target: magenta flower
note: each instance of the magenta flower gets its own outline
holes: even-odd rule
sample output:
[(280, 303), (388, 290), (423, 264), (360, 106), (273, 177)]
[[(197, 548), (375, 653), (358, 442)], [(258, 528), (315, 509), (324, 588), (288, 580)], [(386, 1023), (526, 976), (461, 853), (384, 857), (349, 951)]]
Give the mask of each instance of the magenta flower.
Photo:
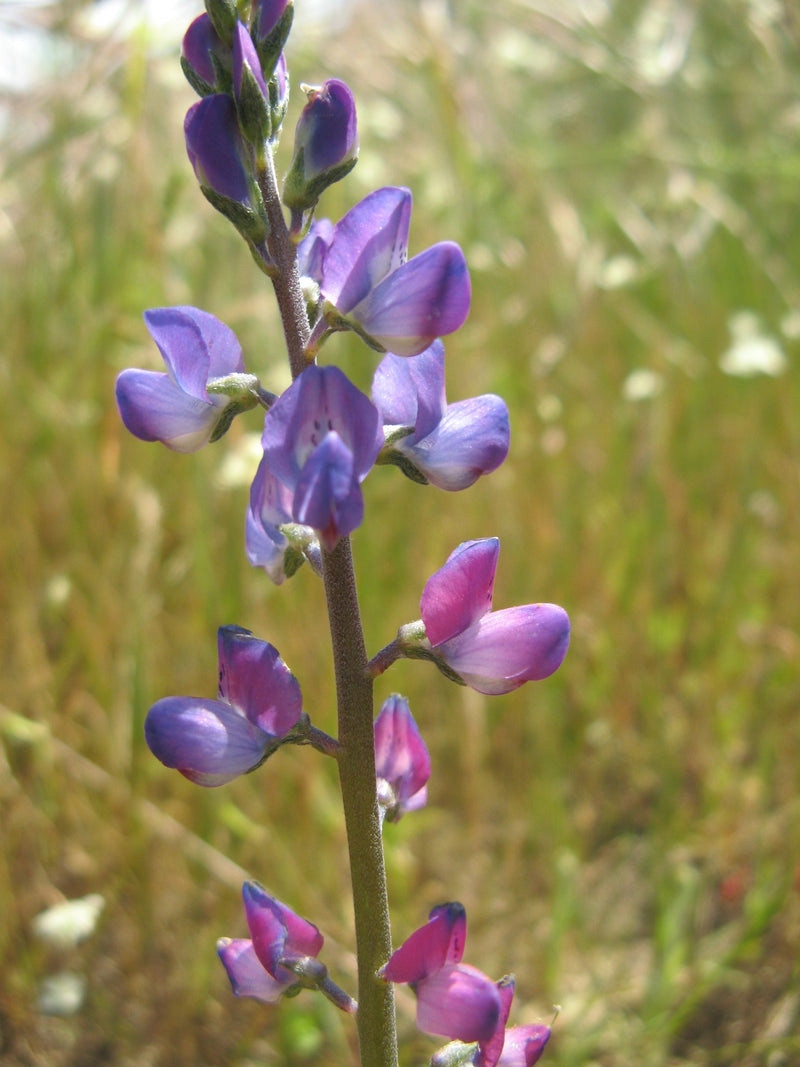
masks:
[(437, 1052), (431, 1059), (431, 1067), (532, 1067), (541, 1056), (550, 1036), (550, 1027), (542, 1025), (521, 1026), (505, 1029), (514, 993), (515, 984), (514, 977), (509, 975), (500, 980), (496, 985), (500, 1001), (500, 1009), (494, 1032), (489, 1038), (472, 1045), (465, 1044), (461, 1041), (455, 1041)]
[(463, 324), (470, 306), (470, 279), (462, 250), (452, 242), (440, 242), (406, 262), (412, 195), (404, 188), (385, 187), (374, 191), (352, 208), (336, 225), (323, 263), (321, 293), (326, 302), (325, 317), (334, 329), (355, 328), (375, 349), (411, 357), (429, 347), (436, 337), (453, 332)]
[[(542, 1024), (511, 1027), (505, 1031), (503, 1048), (500, 1057), (496, 1062), (498, 1067), (531, 1067), (538, 1062), (551, 1035), (550, 1027)], [(484, 1067), (490, 1067), (487, 1061)]]
[(134, 436), (146, 441), (160, 441), (176, 452), (193, 452), (224, 434), (236, 414), (258, 403), (257, 378), (245, 373), (240, 345), (233, 331), (209, 313), (193, 307), (149, 309), (144, 316), (146, 325), (166, 364), (167, 373), (136, 369), (124, 370), (116, 380), (116, 398), (123, 423)]
[(266, 414), (262, 441), (266, 469), (292, 493), (292, 517), (295, 522), (318, 531), (322, 543), (331, 550), (340, 537), (349, 535), (362, 522), (364, 505), (360, 485), (373, 465), (383, 442), (378, 412), (365, 395), (355, 388), (337, 367), (311, 365), (305, 369)]
[(243, 885), (243, 898), (250, 939), (221, 938), (217, 943), (218, 954), (228, 974), (235, 996), (251, 997), (274, 1004), (287, 992), (302, 985), (295, 972), (285, 965), (297, 966), (316, 959), (323, 945), (324, 939), (316, 926), (298, 916), (285, 905), (267, 893), (259, 883), (251, 881)]
[(466, 918), (463, 906), (455, 902), (435, 907), (431, 912), (428, 923), (413, 933), (391, 957), (379, 974), (385, 980), (409, 985), (417, 996), (417, 1025), (420, 1030), (465, 1042), (487, 1041), (495, 1034), (502, 1007), (497, 985), (476, 968), (461, 963), (465, 946)]
[(206, 787), (219, 786), (257, 767), (282, 744), (286, 743), (302, 715), (302, 699), (299, 684), (272, 645), (256, 639), (249, 631), (236, 626), (224, 626), (218, 632), (219, 668), (218, 699), (170, 697), (159, 700), (150, 708), (145, 723), (145, 738), (152, 752), (165, 766), (176, 769), (191, 781)]
[(514, 995), (515, 983), (513, 976), (507, 976), (496, 983), (501, 1002), (501, 1011), (494, 1034), (488, 1041), (480, 1043), (477, 1055), (473, 1061), (474, 1067), (530, 1067), (538, 1061), (550, 1036), (550, 1028), (542, 1025), (523, 1026), (506, 1029), (506, 1025)]
[(546, 678), (560, 666), (567, 652), (570, 630), (568, 615), (562, 608), (553, 604), (532, 604), (495, 611), (491, 611), (494, 580), (500, 540), (492, 538), (463, 543), (454, 550), (443, 567), (428, 579), (421, 598), (421, 613), (427, 640), (436, 662), (475, 690), (490, 695), (507, 693), (530, 681)]
[(427, 782), (431, 774), (430, 756), (404, 697), (394, 694), (384, 702), (374, 725), (376, 774), (379, 805), (387, 821), (397, 821), (407, 812), (417, 810), (427, 803)]
[(339, 79), (330, 79), (319, 88), (306, 88), (308, 101), (300, 115), (295, 132), (293, 160), (284, 185), (283, 202), (294, 211), (301, 212), (312, 208), (327, 187), (345, 176), (356, 164), (359, 148), (355, 102), (349, 87)]
[(469, 487), (482, 475), (495, 470), (507, 457), (510, 435), (508, 409), (502, 398), (489, 394), (447, 405), (445, 392), (444, 345), (437, 339), (427, 350), (412, 358), (387, 354), (378, 366), (373, 379), (372, 398), (381, 414), (387, 441), (386, 459), (398, 465), (413, 480), (433, 484), (442, 489), (454, 491)]

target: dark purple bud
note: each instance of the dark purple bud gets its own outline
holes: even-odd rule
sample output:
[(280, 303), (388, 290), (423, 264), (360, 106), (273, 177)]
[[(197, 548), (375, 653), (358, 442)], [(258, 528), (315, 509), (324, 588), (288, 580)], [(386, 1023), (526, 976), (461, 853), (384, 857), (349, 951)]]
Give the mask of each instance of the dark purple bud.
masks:
[(278, 25), (290, 4), (290, 0), (254, 0), (252, 7), (252, 14), (251, 18), (253, 35), (255, 40), (260, 42), (267, 38)]
[(283, 200), (290, 209), (300, 212), (310, 209), (315, 205), (325, 188), (344, 177), (356, 164), (358, 153), (358, 137), (355, 102), (348, 85), (337, 79), (331, 79), (318, 88), (306, 88), (308, 101), (301, 114), (295, 130), (294, 158), (284, 185)]
[(226, 199), (249, 205), (251, 187), (244, 161), (247, 157), (246, 150), (239, 128), (236, 109), (233, 101), (228, 95), (214, 94), (199, 101), (188, 110), (184, 124), (184, 129), (187, 152), (198, 181)]
[(232, 68), (234, 96), (241, 130), (246, 138), (255, 145), (263, 144), (269, 137), (272, 131), (272, 121), (269, 89), (263, 75), (260, 61), (247, 28), (240, 21), (234, 30)]
[(220, 76), (223, 71), (229, 70), (231, 61), (230, 49), (224, 43), (216, 31), (207, 12), (196, 18), (189, 26), (183, 39), (181, 58), (181, 64), (188, 81), (199, 95), (206, 96), (218, 91), (223, 87), (220, 83)]

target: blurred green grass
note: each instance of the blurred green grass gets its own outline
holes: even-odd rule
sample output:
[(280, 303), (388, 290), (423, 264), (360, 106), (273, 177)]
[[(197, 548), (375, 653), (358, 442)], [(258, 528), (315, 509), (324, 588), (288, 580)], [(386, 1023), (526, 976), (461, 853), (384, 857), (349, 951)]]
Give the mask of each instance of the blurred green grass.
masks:
[[(551, 599), (566, 605), (575, 623), (572, 650), (557, 677), (497, 701), (454, 687), (422, 663), (397, 664), (379, 686), (407, 694), (434, 757), (429, 809), (386, 831), (395, 940), (402, 940), (440, 900), (462, 899), (470, 917), (469, 960), (491, 974), (517, 973), (514, 1021), (534, 1021), (563, 1006), (546, 1059), (565, 1066), (782, 1065), (799, 1062), (800, 687), (798, 673), (800, 326), (800, 74), (797, 21), (790, 6), (764, 2), (428, 3), (362, 4), (351, 22), (293, 43), (292, 84), (345, 76), (358, 100), (363, 158), (350, 180), (330, 191), (324, 210), (334, 218), (377, 183), (413, 188), (412, 253), (443, 237), (460, 240), (473, 268), (474, 301), (467, 327), (447, 343), (449, 399), (496, 390), (512, 408), (512, 454), (502, 470), (466, 493), (445, 497), (381, 468), (366, 483), (368, 522), (353, 538), (369, 644), (374, 652), (417, 613), (422, 583), (461, 539), (498, 534), (502, 543), (495, 604)], [(214, 692), (217, 625), (236, 621), (275, 643), (300, 678), (311, 717), (333, 729), (328, 643), (318, 582), (305, 572), (279, 590), (247, 566), (241, 547), (247, 485), (222, 476), (257, 419), (193, 458), (126, 438), (113, 405), (113, 378), (123, 366), (156, 364), (140, 315), (147, 306), (193, 302), (234, 326), (266, 385), (286, 381), (272, 297), (240, 242), (202, 200), (184, 158), (180, 120), (192, 97), (173, 56), (155, 55), (146, 39), (87, 39), (77, 4), (63, 4), (55, 28), (78, 46), (81, 62), (61, 80), (9, 100), (0, 182), (2, 452), (0, 561), (3, 603), (0, 787), (4, 826), (0, 865), (0, 1054), (9, 1065), (350, 1063), (352, 1028), (308, 995), (273, 1010), (231, 998), (213, 940), (245, 932), (238, 890), (245, 874), (259, 879), (325, 931), (333, 973), (352, 977), (352, 933), (335, 774), (309, 751), (282, 753), (259, 773), (219, 791), (200, 791), (154, 762), (142, 743), (141, 724), (149, 703), (164, 694)], [(36, 940), (31, 921), (45, 906), (96, 891), (107, 899), (98, 932), (75, 949), (59, 951)], [(787, 357), (783, 374), (727, 375), (719, 359), (732, 345), (731, 317), (748, 310)], [(62, 1019), (36, 1011), (42, 980), (63, 969), (89, 977), (84, 1007)], [(366, 388), (375, 359), (339, 336), (325, 352)], [(414, 1033), (408, 1002), (401, 999), (404, 1065), (425, 1063), (435, 1044)]]

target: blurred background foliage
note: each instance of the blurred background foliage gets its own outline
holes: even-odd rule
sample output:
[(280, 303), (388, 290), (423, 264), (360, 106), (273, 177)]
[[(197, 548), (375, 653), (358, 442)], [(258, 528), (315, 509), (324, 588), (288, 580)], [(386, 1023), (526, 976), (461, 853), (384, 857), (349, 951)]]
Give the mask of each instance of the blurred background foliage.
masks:
[[(555, 1001), (563, 1008), (545, 1059), (555, 1065), (780, 1067), (800, 1063), (800, 680), (800, 417), (800, 28), (794, 6), (771, 0), (418, 0), (307, 5), (300, 0), (289, 55), (293, 85), (343, 76), (358, 100), (363, 159), (349, 180), (327, 193), (322, 212), (335, 218), (377, 184), (408, 184), (415, 194), (411, 253), (438, 239), (458, 239), (472, 264), (475, 301), (466, 328), (447, 342), (449, 399), (495, 390), (512, 408), (512, 452), (504, 468), (466, 493), (446, 497), (379, 468), (366, 482), (367, 521), (353, 540), (371, 652), (417, 615), (422, 584), (461, 539), (499, 534), (502, 545), (495, 604), (557, 600), (574, 618), (573, 648), (557, 677), (496, 700), (451, 686), (426, 663), (399, 664), (380, 680), (378, 695), (406, 693), (434, 757), (429, 808), (386, 831), (394, 936), (399, 943), (442, 900), (461, 899), (469, 912), (468, 960), (491, 974), (517, 973), (514, 1022), (549, 1020)], [(282, 751), (259, 772), (218, 791), (201, 791), (154, 761), (142, 743), (142, 720), (151, 702), (170, 693), (214, 694), (217, 625), (235, 622), (274, 642), (298, 675), (314, 721), (335, 728), (320, 583), (306, 570), (277, 589), (243, 557), (243, 520), (259, 419), (240, 420), (223, 442), (189, 458), (126, 437), (113, 404), (113, 378), (123, 367), (159, 364), (140, 315), (146, 307), (191, 302), (215, 313), (239, 333), (249, 365), (271, 389), (287, 383), (272, 295), (238, 238), (202, 199), (184, 155), (180, 122), (193, 97), (177, 67), (178, 35), (140, 25), (141, 8), (66, 1), (2, 6), (0, 28), (14, 64), (3, 88), (0, 175), (1, 588), (0, 1058), (9, 1065), (350, 1064), (353, 1026), (309, 993), (276, 1009), (233, 999), (213, 948), (217, 935), (244, 936), (240, 881), (253, 876), (324, 930), (332, 973), (352, 986), (352, 924), (335, 771), (310, 750)], [(37, 936), (36, 916), (49, 906), (95, 893), (105, 901), (97, 927), (80, 943)], [(323, 351), (368, 389), (375, 357), (341, 335)], [(413, 1001), (400, 996), (403, 1065), (425, 1064), (436, 1044), (413, 1030)], [(46, 73), (36, 76), (8, 32), (33, 28), (45, 43)], [(295, 93), (280, 160), (288, 166), (299, 93)]]

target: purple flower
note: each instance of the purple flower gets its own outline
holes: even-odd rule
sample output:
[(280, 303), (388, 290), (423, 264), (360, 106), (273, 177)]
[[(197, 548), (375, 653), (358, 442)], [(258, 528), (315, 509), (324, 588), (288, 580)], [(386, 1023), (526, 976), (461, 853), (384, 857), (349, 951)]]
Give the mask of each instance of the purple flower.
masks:
[[(500, 397), (489, 394), (447, 405), (445, 394), (444, 345), (437, 339), (429, 348), (417, 356), (410, 358), (387, 354), (377, 368), (372, 384), (372, 398), (381, 414), (387, 436), (388, 458), (415, 480), (429, 482), (444, 490), (457, 491), (472, 485), (480, 475), (489, 473), (499, 467), (508, 454), (510, 430), (507, 405)], [(412, 431), (401, 435), (403, 427)]]
[(489, 1038), (470, 1047), (459, 1041), (447, 1046), (434, 1055), (431, 1061), (431, 1067), (468, 1067), (532, 1067), (541, 1056), (550, 1036), (550, 1026), (534, 1025), (505, 1028), (514, 994), (515, 982), (513, 976), (507, 976), (496, 983), (500, 1004), (500, 1010), (494, 1032)]
[(177, 770), (191, 781), (206, 787), (218, 786), (254, 769), (282, 744), (302, 716), (302, 700), (299, 684), (272, 645), (257, 639), (248, 631), (236, 626), (220, 627), (218, 638), (219, 660), (218, 699), (179, 697), (164, 698), (152, 706), (145, 721), (145, 738), (152, 752), (166, 766)]
[(275, 584), (281, 584), (286, 577), (291, 577), (306, 558), (310, 560), (315, 570), (319, 571), (319, 546), (314, 531), (309, 527), (293, 524), (292, 515), (293, 493), (272, 474), (263, 457), (251, 487), (249, 508), (247, 512), (245, 533), (247, 557), (253, 566), (262, 567)]
[(167, 368), (167, 373), (135, 369), (124, 370), (116, 380), (116, 398), (123, 423), (134, 436), (146, 441), (160, 441), (176, 452), (193, 452), (224, 433), (235, 414), (258, 403), (255, 376), (245, 374), (241, 349), (234, 332), (208, 312), (187, 306), (153, 309), (144, 313), (145, 323), (161, 353)]
[(314, 220), (311, 224), (306, 235), (297, 247), (297, 265), (300, 276), (313, 283), (318, 287), (322, 279), (322, 268), (324, 257), (333, 237), (334, 227), (329, 219), (323, 218)]
[(230, 66), (230, 52), (215, 29), (207, 13), (203, 13), (190, 24), (183, 38), (181, 58), (181, 65), (192, 87), (202, 96), (211, 94), (220, 89), (219, 80), (221, 71)]
[(387, 821), (398, 821), (404, 813), (422, 808), (427, 802), (427, 782), (431, 774), (430, 756), (404, 697), (394, 694), (385, 701), (374, 725), (376, 775), (379, 805)]
[(306, 88), (308, 101), (300, 115), (295, 132), (293, 160), (284, 185), (283, 202), (294, 211), (301, 212), (314, 207), (325, 188), (344, 177), (355, 165), (359, 148), (355, 102), (349, 87), (339, 79), (330, 79), (319, 88)]
[(243, 885), (243, 898), (250, 939), (220, 938), (217, 944), (218, 954), (227, 972), (235, 995), (255, 998), (270, 1003), (277, 1002), (284, 993), (302, 985), (297, 976), (286, 964), (297, 966), (316, 960), (325, 940), (316, 926), (298, 916), (285, 905), (267, 893), (259, 883), (251, 881)]
[(295, 522), (315, 529), (328, 550), (359, 526), (363, 517), (363, 500), (360, 485), (373, 465), (383, 442), (378, 412), (365, 395), (355, 388), (337, 367), (311, 365), (305, 369), (266, 414), (262, 441), (266, 468), (292, 493), (292, 517)]
[(184, 130), (187, 153), (200, 185), (229, 200), (251, 207), (251, 182), (244, 162), (247, 158), (247, 150), (240, 132), (235, 104), (229, 95), (215, 94), (203, 98), (192, 106), (187, 113), (184, 124)]
[(463, 906), (456, 902), (435, 907), (431, 912), (428, 923), (413, 933), (393, 955), (379, 973), (384, 980), (410, 985), (417, 998), (417, 1025), (420, 1030), (466, 1042), (487, 1041), (494, 1035), (501, 1012), (501, 1000), (496, 984), (476, 968), (461, 963), (464, 950), (466, 931), (466, 916)]
[(356, 205), (337, 223), (323, 263), (321, 294), (328, 303), (325, 314), (334, 328), (354, 328), (377, 349), (405, 356), (417, 355), (432, 344), (434, 339), (458, 329), (467, 317), (470, 300), (470, 282), (465, 258), (460, 248), (452, 242), (440, 242), (406, 262), (412, 196), (406, 188), (385, 187), (371, 193)]
[(421, 599), (421, 613), (427, 639), (437, 659), (476, 691), (491, 695), (507, 693), (530, 681), (546, 678), (558, 668), (565, 657), (569, 642), (570, 628), (568, 616), (561, 607), (551, 604), (532, 604), (495, 611), (491, 611), (494, 580), (500, 540), (493, 538), (462, 543), (426, 584)]
[(549, 1026), (539, 1024), (508, 1028), (505, 1032), (503, 1048), (500, 1058), (496, 1061), (497, 1067), (531, 1067), (538, 1062), (551, 1035), (551, 1030)]

